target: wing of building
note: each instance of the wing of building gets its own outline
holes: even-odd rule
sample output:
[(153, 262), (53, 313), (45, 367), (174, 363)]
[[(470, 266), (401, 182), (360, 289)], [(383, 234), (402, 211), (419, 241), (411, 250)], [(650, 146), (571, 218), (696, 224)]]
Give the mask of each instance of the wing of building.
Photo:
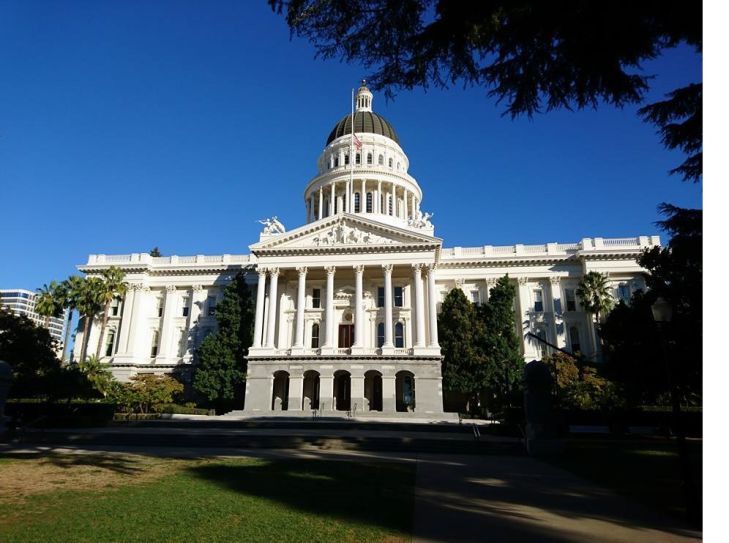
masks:
[[(634, 290), (645, 288), (644, 272), (635, 261), (645, 248), (660, 244), (657, 235), (615, 239), (589, 238), (567, 243), (443, 248), (443, 240), (435, 236), (431, 215), (422, 211), (423, 192), (409, 172), (409, 161), (390, 122), (372, 111), (372, 95), (364, 84), (357, 90), (355, 114), (343, 117), (334, 127), (318, 160), (318, 173), (304, 188), (307, 223), (288, 231), (276, 217), (265, 221), (263, 231), (248, 255), (151, 257), (147, 254), (91, 255), (81, 270), (92, 275), (112, 265), (122, 268), (131, 287), (122, 304), (112, 308), (104, 342), (105, 360), (122, 381), (137, 373), (159, 373), (194, 367), (194, 350), (215, 327), (215, 309), (224, 287), (238, 271), (246, 271), (257, 297), (254, 342), (249, 353), (244, 410), (255, 415), (273, 411), (354, 410), (359, 414), (404, 412), (418, 414), (442, 414), (441, 355), (438, 338), (437, 315), (444, 296), (453, 288), (460, 288), (475, 304), (487, 301), (490, 285), (507, 273), (518, 285), (517, 320), (525, 361), (542, 357), (544, 344), (529, 338), (528, 331), (559, 347), (600, 357), (591, 316), (581, 310), (574, 290), (584, 273), (594, 270), (609, 274), (616, 297), (628, 299)], [(91, 328), (91, 345), (98, 341), (99, 326)], [(76, 345), (80, 345), (82, 333), (79, 329)]]

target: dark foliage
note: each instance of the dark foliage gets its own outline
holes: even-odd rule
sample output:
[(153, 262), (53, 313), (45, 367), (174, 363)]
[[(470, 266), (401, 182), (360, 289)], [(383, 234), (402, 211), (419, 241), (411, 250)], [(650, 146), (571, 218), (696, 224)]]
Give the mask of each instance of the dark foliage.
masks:
[[(652, 75), (640, 71), (645, 61), (655, 58), (665, 49), (684, 43), (702, 50), (702, 3), (670, 0), (596, 2), (589, 0), (536, 1), (384, 0), (268, 0), (273, 9), (285, 15), (292, 34), (308, 39), (317, 49), (319, 56), (362, 63), (371, 73), (370, 84), (390, 97), (398, 90), (434, 86), (442, 88), (457, 84), (480, 86), (488, 89), (489, 95), (506, 104), (506, 113), (513, 117), (561, 108), (596, 107), (601, 101), (618, 106), (641, 103), (649, 88)], [(697, 181), (702, 166), (696, 143), (700, 146), (701, 84), (672, 92), (668, 100), (642, 109), (641, 116), (658, 125), (666, 145), (692, 153), (687, 161), (673, 171)], [(671, 124), (677, 119), (686, 119), (678, 125)]]
[(219, 410), (225, 410), (231, 406), (235, 400), (241, 397), (246, 368), (245, 357), (252, 341), (255, 312), (254, 302), (244, 276), (241, 272), (225, 289), (223, 298), (217, 308), (216, 315), (218, 330), (204, 339), (196, 354), (197, 365), (194, 372), (193, 381), (193, 389)]

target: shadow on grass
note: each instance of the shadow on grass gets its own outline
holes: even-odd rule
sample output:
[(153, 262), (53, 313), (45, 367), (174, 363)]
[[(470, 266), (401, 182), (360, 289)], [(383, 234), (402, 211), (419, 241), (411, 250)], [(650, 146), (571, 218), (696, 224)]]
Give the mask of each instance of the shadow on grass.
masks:
[(75, 467), (93, 467), (125, 475), (132, 475), (146, 471), (140, 458), (136, 458), (103, 452), (97, 453), (70, 454), (66, 451), (60, 452), (45, 450), (41, 452), (15, 454), (11, 452), (2, 453), (3, 458), (12, 459), (17, 461), (42, 460), (60, 468), (69, 469)]
[(350, 522), (393, 530), (406, 534), (411, 533), (415, 466), (398, 463), (337, 462), (302, 460), (264, 460), (251, 465), (240, 464), (233, 461), (192, 467), (188, 469), (188, 473), (226, 489), (253, 497), (276, 501), (294, 509), (326, 518), (331, 517)]

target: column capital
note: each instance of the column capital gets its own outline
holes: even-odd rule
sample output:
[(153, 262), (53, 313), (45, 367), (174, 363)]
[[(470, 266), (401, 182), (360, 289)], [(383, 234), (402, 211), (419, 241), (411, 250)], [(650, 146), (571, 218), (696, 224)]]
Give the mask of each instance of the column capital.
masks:
[(523, 286), (527, 284), (528, 282), (528, 278), (526, 277), (518, 277), (517, 280), (519, 285)]
[(413, 263), (411, 266), (414, 272), (419, 273), (420, 273), (425, 266), (423, 263)]
[(353, 268), (355, 272), (359, 274), (364, 272), (365, 265), (354, 265)]
[(203, 290), (203, 286), (199, 284), (194, 284), (196, 285), (192, 285), (192, 290), (195, 292), (199, 292)]
[(306, 275), (308, 271), (308, 267), (304, 266), (300, 266), (302, 267), (297, 267), (296, 269), (299, 275), (300, 276), (304, 276)]
[(393, 268), (393, 264), (383, 264), (382, 267), (383, 271), (388, 275), (392, 273)]
[(486, 279), (486, 282), (487, 286), (494, 286), (498, 282), (498, 278), (494, 277), (490, 277)]
[(429, 272), (433, 272), (437, 269), (438, 265), (435, 263), (428, 263), (426, 266)]
[(336, 270), (336, 266), (327, 266), (324, 268), (327, 274), (328, 275), (332, 275), (334, 274)]
[(549, 279), (551, 285), (559, 285), (561, 281), (561, 277), (557, 276), (550, 276)]
[(257, 270), (259, 277), (261, 276), (265, 277), (269, 271), (268, 268), (264, 267), (258, 267)]
[(144, 285), (141, 283), (130, 283), (129, 286), (131, 290), (140, 291), (144, 289)]
[(280, 273), (280, 268), (276, 267), (273, 267), (268, 269), (268, 273), (272, 276), (270, 277), (277, 277)]
[(176, 286), (174, 285), (169, 285), (169, 284), (165, 286), (165, 288), (168, 293), (176, 291)]

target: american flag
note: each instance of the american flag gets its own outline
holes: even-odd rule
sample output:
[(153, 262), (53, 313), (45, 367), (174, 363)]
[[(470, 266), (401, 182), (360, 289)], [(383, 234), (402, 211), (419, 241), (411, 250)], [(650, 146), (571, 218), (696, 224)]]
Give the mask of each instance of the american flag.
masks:
[(357, 138), (356, 134), (353, 134), (353, 143), (357, 150), (361, 150), (362, 146), (362, 145), (361, 141)]

